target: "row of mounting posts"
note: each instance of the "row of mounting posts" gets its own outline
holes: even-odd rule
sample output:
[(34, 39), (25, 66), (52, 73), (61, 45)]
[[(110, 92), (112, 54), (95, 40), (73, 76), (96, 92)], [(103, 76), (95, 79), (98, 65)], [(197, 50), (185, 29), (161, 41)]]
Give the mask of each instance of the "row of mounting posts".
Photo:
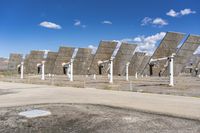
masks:
[[(42, 61), (41, 65), (40, 63), (36, 65), (38, 66), (36, 67), (41, 67), (42, 69), (41, 80), (45, 80), (45, 61)], [(24, 62), (22, 62), (18, 65), (18, 69), (20, 66), (20, 79), (24, 79)]]
[[(68, 75), (70, 79), (70, 81), (73, 81), (73, 63), (74, 59), (70, 59), (72, 60), (67, 64), (69, 64), (70, 70), (68, 70), (68, 74), (70, 75)], [(41, 75), (41, 80), (45, 80), (45, 61), (41, 61), (43, 62), (37, 64), (37, 67), (41, 67), (42, 70)], [(24, 62), (21, 62), (20, 65), (17, 66), (20, 67), (20, 79), (23, 79), (24, 77)]]
[[(173, 62), (175, 54), (173, 54), (169, 57), (166, 57), (157, 59), (153, 59), (149, 62), (161, 61), (162, 60), (168, 60), (169, 62), (169, 86), (174, 86), (174, 77)], [(63, 63), (63, 66), (68, 65), (67, 70), (67, 74), (71, 82), (72, 80), (73, 82), (73, 65), (74, 59), (71, 59), (70, 62), (66, 63)], [(111, 57), (111, 59), (106, 61), (101, 62), (103, 63), (107, 63), (108, 62), (110, 66), (109, 71), (109, 83), (113, 83), (113, 61), (114, 57)], [(37, 67), (41, 67), (42, 68), (41, 79), (41, 80), (45, 80), (45, 61), (41, 61), (43, 62), (41, 64), (37, 64)], [(20, 65), (17, 66), (20, 67), (20, 78), (23, 79), (24, 77), (24, 62), (21, 62)], [(126, 65), (126, 81), (129, 81), (129, 72), (128, 74), (129, 70), (128, 71), (129, 67), (130, 62), (129, 61)], [(135, 74), (135, 78), (137, 79), (138, 78), (137, 71)], [(93, 77), (96, 81), (96, 73), (95, 75), (94, 73)]]
[[(41, 75), (41, 80), (45, 80), (45, 61), (41, 61), (43, 62), (37, 64), (37, 67), (41, 67), (42, 70)], [(22, 62), (18, 65), (18, 69), (20, 66), (20, 79), (24, 79), (24, 62)], [(70, 76), (70, 81), (73, 81), (73, 63), (74, 59), (70, 59), (72, 60), (69, 62), (70, 69), (70, 73), (69, 78)]]

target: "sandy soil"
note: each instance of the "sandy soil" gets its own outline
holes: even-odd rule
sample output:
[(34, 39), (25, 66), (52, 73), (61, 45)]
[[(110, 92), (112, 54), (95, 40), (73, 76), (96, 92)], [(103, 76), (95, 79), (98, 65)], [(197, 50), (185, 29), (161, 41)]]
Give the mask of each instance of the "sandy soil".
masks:
[(58, 76), (50, 77), (46, 76), (46, 80), (45, 81), (41, 81), (39, 75), (25, 75), (25, 79), (21, 80), (20, 78), (19, 80), (19, 74), (18, 76), (14, 76), (4, 77), (0, 78), (1, 81), (14, 82), (26, 83), (33, 84), (42, 84), (58, 86), (65, 86), (83, 88), (93, 88), (111, 90), (125, 91), (129, 91), (147, 93), (166, 94), (170, 95), (189, 96), (196, 97), (200, 97), (200, 78), (196, 77), (187, 76), (183, 76), (175, 77), (175, 86), (173, 87), (168, 87), (169, 81), (168, 77), (144, 77), (138, 76), (138, 79), (136, 79), (132, 76), (131, 78), (130, 76), (130, 81), (125, 81), (125, 77), (124, 76), (118, 77), (120, 76), (115, 76), (114, 79), (114, 83), (109, 85), (108, 81), (107, 76), (97, 76), (97, 78), (95, 81), (91, 76), (87, 77), (82, 75), (79, 76), (75, 75), (74, 78), (74, 82), (70, 82), (66, 77), (67, 76)]

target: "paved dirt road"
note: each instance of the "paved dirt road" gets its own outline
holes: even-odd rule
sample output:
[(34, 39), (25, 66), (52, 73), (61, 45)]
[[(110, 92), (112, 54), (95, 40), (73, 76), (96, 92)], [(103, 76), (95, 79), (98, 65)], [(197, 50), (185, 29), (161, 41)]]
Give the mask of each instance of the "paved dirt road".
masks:
[(200, 120), (200, 99), (198, 98), (178, 96), (165, 95), (130, 92), (111, 91), (107, 90), (101, 90), (90, 88), (81, 88), (63, 87), (59, 87), (43, 85), (34, 85), (28, 84), (14, 83), (0, 82), (0, 93), (3, 92), (0, 96), (0, 107), (4, 107), (24, 105), (32, 104), (51, 103), (74, 103), (95, 104), (99, 104), (119, 107), (124, 108), (128, 108), (146, 111), (154, 112), (158, 113), (163, 114), (173, 115), (182, 117), (196, 119)]

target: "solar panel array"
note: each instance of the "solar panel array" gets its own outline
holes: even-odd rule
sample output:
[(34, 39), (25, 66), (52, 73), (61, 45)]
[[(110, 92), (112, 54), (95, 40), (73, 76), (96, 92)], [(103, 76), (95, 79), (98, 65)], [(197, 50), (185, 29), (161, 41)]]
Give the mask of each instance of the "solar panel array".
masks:
[[(45, 66), (45, 74), (56, 74), (60, 75), (64, 74), (64, 70), (62, 64), (70, 62), (71, 59), (74, 58), (74, 74), (76, 75), (95, 74), (99, 74), (100, 69), (98, 65), (98, 61), (102, 61), (109, 60), (113, 56), (115, 56), (113, 63), (113, 75), (125, 75), (125, 67), (128, 61), (130, 62), (129, 69), (129, 75), (135, 75), (136, 72), (143, 75), (148, 74), (151, 72), (153, 76), (158, 76), (161, 72), (162, 76), (167, 74), (168, 65), (166, 60), (155, 62), (150, 68), (150, 60), (159, 58), (168, 57), (172, 55), (172, 53), (176, 53), (174, 60), (174, 69), (175, 75), (177, 75), (182, 72), (183, 72), (194, 52), (200, 45), (200, 36), (194, 35), (190, 35), (186, 38), (181, 47), (177, 51), (177, 47), (183, 39), (185, 35), (183, 33), (167, 32), (165, 36), (162, 40), (152, 56), (148, 56), (143, 52), (137, 52), (133, 55), (137, 45), (132, 44), (118, 41), (101, 41), (97, 50), (95, 54), (92, 53), (92, 49), (86, 48), (80, 48), (76, 49), (71, 47), (60, 47), (58, 52), (49, 52), (46, 58), (44, 56), (44, 51), (38, 51), (34, 50), (29, 53), (24, 60), (24, 73), (37, 74), (37, 64), (42, 62), (44, 60), (46, 61)], [(8, 68), (10, 70), (16, 70), (17, 66), (23, 61), (23, 56), (20, 54), (11, 54), (9, 59)], [(105, 64), (101, 70), (101, 74), (105, 74), (108, 67), (108, 64)], [(194, 67), (198, 67), (199, 61), (195, 60), (193, 66)]]

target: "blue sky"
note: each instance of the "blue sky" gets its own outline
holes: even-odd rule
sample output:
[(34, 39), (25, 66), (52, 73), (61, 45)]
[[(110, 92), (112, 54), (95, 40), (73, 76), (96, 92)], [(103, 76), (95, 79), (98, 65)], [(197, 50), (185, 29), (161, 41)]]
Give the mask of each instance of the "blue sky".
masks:
[(0, 0), (0, 56), (8, 57), (11, 52), (27, 53), (32, 49), (41, 50), (48, 49), (56, 52), (60, 46), (88, 47), (89, 45), (98, 46), (100, 40), (119, 40), (132, 38), (133, 40), (138, 37), (143, 37), (143, 38), (161, 33), (161, 32), (172, 31), (195, 34), (200, 35), (200, 0), (183, 0), (185, 1), (177, 0)]

